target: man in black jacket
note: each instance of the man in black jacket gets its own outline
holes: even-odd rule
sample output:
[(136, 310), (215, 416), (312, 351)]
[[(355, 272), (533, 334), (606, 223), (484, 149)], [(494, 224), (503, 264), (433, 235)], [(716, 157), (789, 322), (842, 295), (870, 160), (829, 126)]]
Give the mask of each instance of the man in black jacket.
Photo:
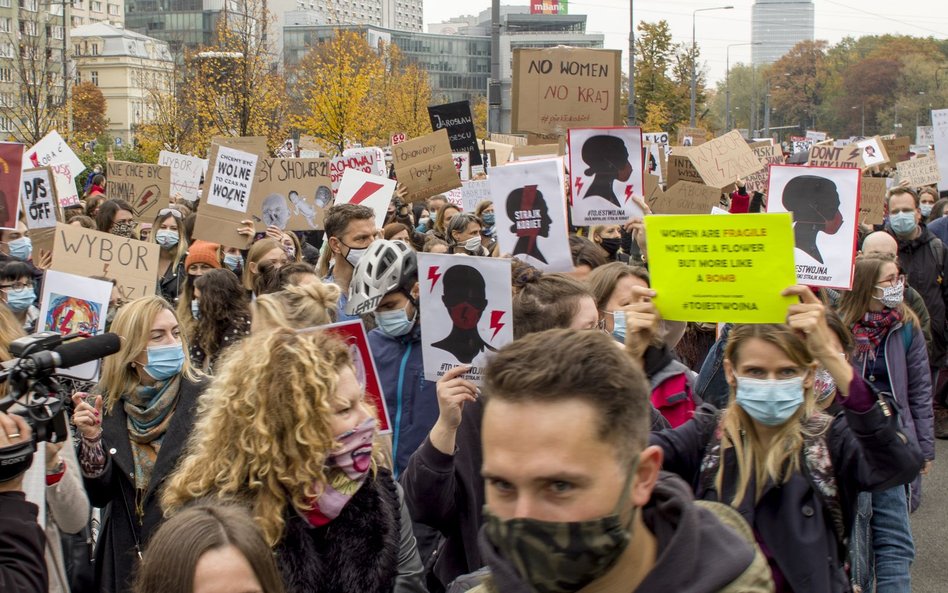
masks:
[[(30, 465), (31, 459), (15, 468), (20, 472), (0, 483), (0, 591), (7, 593), (45, 593), (48, 589), (48, 574), (44, 556), (45, 537), (37, 521), (38, 507), (27, 501), (22, 490), (23, 473)], [(31, 441), (32, 433), (24, 419), (15, 415), (6, 415), (0, 411), (0, 456), (18, 448)], [(0, 479), (6, 476), (0, 473)]]

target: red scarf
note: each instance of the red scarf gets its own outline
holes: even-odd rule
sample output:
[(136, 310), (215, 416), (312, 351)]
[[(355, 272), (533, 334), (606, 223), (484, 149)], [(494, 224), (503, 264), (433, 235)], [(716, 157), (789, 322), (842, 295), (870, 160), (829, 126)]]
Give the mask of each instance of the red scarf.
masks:
[(875, 358), (875, 352), (883, 339), (889, 332), (893, 326), (902, 321), (903, 317), (900, 307), (877, 312), (868, 312), (858, 321), (853, 325), (853, 332), (855, 340), (857, 357), (862, 358), (868, 355), (870, 359)]

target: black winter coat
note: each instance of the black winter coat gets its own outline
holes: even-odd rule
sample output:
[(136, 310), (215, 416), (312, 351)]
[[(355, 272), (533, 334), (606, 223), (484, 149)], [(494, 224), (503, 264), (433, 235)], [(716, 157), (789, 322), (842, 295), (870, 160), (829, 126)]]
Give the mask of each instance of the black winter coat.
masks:
[[(930, 364), (934, 369), (945, 366), (948, 349), (948, 328), (946, 328), (946, 303), (948, 303), (948, 248), (941, 246), (941, 250), (932, 246), (941, 241), (922, 225), (920, 237), (912, 240), (901, 240), (896, 237), (898, 244), (898, 259), (903, 272), (908, 278), (908, 284), (922, 296), (930, 316), (931, 335)], [(936, 253), (941, 253), (941, 261), (936, 261)]]
[(0, 591), (7, 593), (45, 593), (48, 589), (48, 573), (44, 554), (46, 538), (37, 521), (38, 507), (34, 504), (27, 501), (23, 492), (0, 492)]
[(140, 522), (137, 516), (133, 454), (128, 434), (126, 413), (121, 405), (116, 405), (103, 421), (102, 443), (106, 456), (105, 472), (97, 478), (83, 478), (91, 504), (103, 509), (102, 525), (95, 553), (96, 575), (96, 590), (102, 593), (123, 593), (131, 590), (131, 583), (139, 558), (138, 551), (145, 548), (150, 537), (162, 521), (162, 512), (159, 506), (159, 490), (165, 480), (174, 470), (184, 450), (194, 424), (198, 399), (207, 383), (195, 383), (182, 378), (177, 404), (163, 440), (142, 505), (145, 514)]
[[(756, 506), (752, 501), (756, 487), (753, 478), (747, 488), (748, 495), (737, 509), (761, 538), (795, 593), (842, 593), (850, 590), (832, 521), (815, 487), (804, 473), (796, 473), (783, 485), (767, 484)], [(913, 480), (922, 466), (922, 457), (917, 445), (900, 432), (897, 415), (886, 416), (881, 407), (877, 404), (864, 414), (846, 410), (833, 419), (826, 435), (826, 439), (836, 479), (847, 534), (850, 530), (858, 492), (883, 490)], [(651, 434), (650, 444), (662, 446), (665, 456), (663, 469), (678, 474), (695, 489), (696, 498), (730, 503), (736, 491), (737, 462), (733, 448), (727, 448), (722, 462), (726, 479), (722, 493), (699, 484), (701, 465), (717, 425), (716, 409), (708, 404), (701, 406), (692, 420), (677, 428)], [(801, 467), (807, 467), (801, 457)]]

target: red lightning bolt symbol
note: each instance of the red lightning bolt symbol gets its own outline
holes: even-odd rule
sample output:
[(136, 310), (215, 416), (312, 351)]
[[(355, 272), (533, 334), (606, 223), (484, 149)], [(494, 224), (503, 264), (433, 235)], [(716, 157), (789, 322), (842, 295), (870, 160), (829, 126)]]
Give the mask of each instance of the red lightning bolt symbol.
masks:
[(490, 340), (493, 341), (497, 334), (506, 325), (500, 322), (505, 313), (504, 311), (499, 310), (495, 310), (491, 312), (490, 330), (491, 329), (495, 330)]
[(439, 267), (437, 266), (431, 266), (428, 271), (428, 279), (431, 280), (431, 286), (428, 292), (432, 292), (435, 285), (441, 277), (441, 273), (438, 273)]
[(72, 317), (73, 318), (75, 311), (70, 310), (62, 319), (58, 329), (59, 332), (63, 334), (67, 333), (66, 330), (71, 322)]
[(139, 203), (138, 206), (141, 207), (150, 199), (153, 194), (154, 193), (150, 190), (148, 191), (142, 195)]
[(625, 190), (626, 202), (628, 202), (632, 195), (633, 191), (633, 186), (631, 185), (627, 185)]
[(570, 204), (572, 204), (574, 198), (578, 198), (582, 189), (583, 185), (582, 177), (578, 176), (575, 178), (574, 187), (576, 188), (576, 192), (570, 196)]
[(382, 184), (371, 182), (365, 182), (353, 196), (349, 203), (354, 204), (359, 204), (383, 187)]

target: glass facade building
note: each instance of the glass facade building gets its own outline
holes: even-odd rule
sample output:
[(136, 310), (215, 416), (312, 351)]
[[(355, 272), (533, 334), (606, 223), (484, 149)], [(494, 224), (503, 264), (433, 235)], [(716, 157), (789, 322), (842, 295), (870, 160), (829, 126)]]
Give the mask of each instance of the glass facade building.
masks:
[(814, 5), (812, 0), (756, 0), (752, 10), (752, 42), (759, 45), (752, 45), (752, 65), (757, 66), (770, 64), (781, 58), (800, 41), (814, 39)]
[(132, 30), (167, 42), (173, 55), (180, 58), (183, 49), (191, 49), (211, 44), (219, 15), (222, 9), (222, 3), (205, 0), (126, 0), (125, 11), (125, 26)]

